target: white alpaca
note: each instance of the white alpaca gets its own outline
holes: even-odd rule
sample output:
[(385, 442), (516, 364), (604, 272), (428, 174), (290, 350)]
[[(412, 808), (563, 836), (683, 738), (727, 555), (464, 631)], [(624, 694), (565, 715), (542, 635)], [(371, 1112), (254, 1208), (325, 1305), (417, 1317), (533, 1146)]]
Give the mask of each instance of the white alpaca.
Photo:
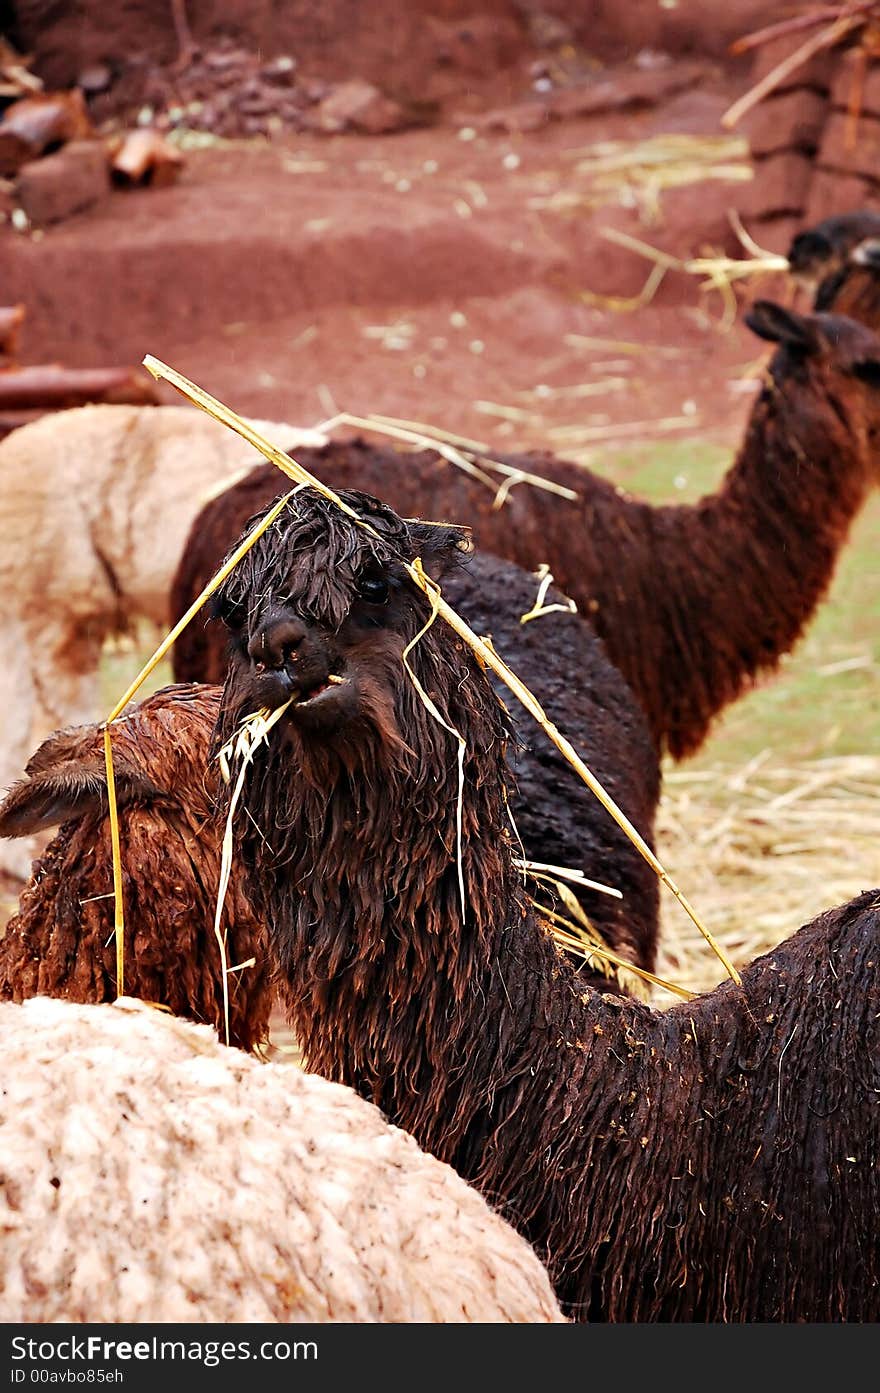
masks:
[[(193, 518), (209, 496), (262, 458), (241, 437), (192, 406), (91, 405), (47, 414), (0, 440), (0, 584), (4, 596), (5, 658), (0, 668), (0, 791), (20, 776), (32, 751), (53, 730), (101, 718), (99, 666), (104, 639), (144, 620), (155, 626), (157, 637), (169, 627), (168, 598), (170, 583)], [(253, 420), (251, 424), (284, 449), (297, 440), (318, 445), (325, 437), (283, 423)], [(37, 842), (26, 840), (0, 845), (0, 868), (25, 877)]]
[(20, 1005), (0, 1004), (0, 1049), (4, 1062), (4, 1104), (0, 1118), (0, 1228), (4, 1234), (0, 1318), (4, 1322), (382, 1322), (558, 1322), (563, 1320), (547, 1274), (532, 1249), (453, 1169), (427, 1153), (350, 1089), (285, 1064), (265, 1064), (221, 1043), (212, 1029), (182, 1021), (126, 997), (113, 1005), (81, 1005), (37, 996)]

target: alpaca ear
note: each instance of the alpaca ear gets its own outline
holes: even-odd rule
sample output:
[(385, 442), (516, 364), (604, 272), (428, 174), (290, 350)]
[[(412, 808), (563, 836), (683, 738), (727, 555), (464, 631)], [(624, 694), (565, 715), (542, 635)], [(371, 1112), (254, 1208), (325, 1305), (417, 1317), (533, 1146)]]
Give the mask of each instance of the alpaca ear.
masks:
[(813, 269), (816, 262), (823, 263), (830, 259), (834, 253), (831, 241), (822, 234), (815, 231), (807, 231), (797, 234), (791, 243), (787, 256), (790, 271), (795, 274)]
[(820, 340), (816, 327), (810, 319), (773, 302), (764, 300), (757, 300), (744, 317), (749, 328), (760, 337), (768, 341), (784, 344), (791, 349), (805, 353), (815, 352), (820, 347)]
[(873, 271), (880, 271), (880, 239), (874, 238), (869, 238), (860, 243), (853, 252), (851, 259), (856, 264), (867, 267)]
[(473, 549), (470, 528), (444, 523), (429, 523), (414, 521), (409, 524), (411, 534), (425, 571), (433, 578), (438, 579), (459, 564)]
[[(108, 807), (106, 773), (103, 760), (97, 756), (87, 761), (62, 761), (14, 784), (0, 802), (0, 837), (13, 838), (28, 835), (92, 813), (104, 814)], [(118, 759), (113, 766), (117, 805), (121, 808), (137, 799), (148, 800), (159, 795), (160, 791), (137, 770)]]

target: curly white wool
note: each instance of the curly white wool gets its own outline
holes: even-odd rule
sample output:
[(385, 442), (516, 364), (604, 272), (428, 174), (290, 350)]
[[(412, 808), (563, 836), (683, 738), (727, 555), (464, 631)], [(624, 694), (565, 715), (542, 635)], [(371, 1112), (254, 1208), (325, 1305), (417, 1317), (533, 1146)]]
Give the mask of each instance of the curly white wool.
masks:
[[(0, 440), (0, 583), (4, 596), (4, 661), (0, 670), (0, 791), (20, 776), (31, 752), (52, 730), (101, 718), (99, 665), (104, 638), (146, 621), (162, 634), (169, 627), (167, 595), (193, 517), (212, 493), (263, 458), (234, 433), (192, 406), (91, 405), (47, 413)], [(25, 877), (37, 844), (32, 839), (0, 844), (0, 868)], [(285, 449), (298, 437), (311, 444), (322, 438), (283, 423), (251, 420), (258, 430)]]
[(20, 1005), (0, 1004), (0, 1048), (4, 1062), (0, 1132), (0, 1225), (5, 1237), (0, 1322), (562, 1322), (546, 1272), (531, 1249), (451, 1168), (432, 1157), (351, 1090), (285, 1064), (266, 1064), (220, 1043), (212, 1029), (170, 1017), (131, 999), (91, 1007), (37, 996)]

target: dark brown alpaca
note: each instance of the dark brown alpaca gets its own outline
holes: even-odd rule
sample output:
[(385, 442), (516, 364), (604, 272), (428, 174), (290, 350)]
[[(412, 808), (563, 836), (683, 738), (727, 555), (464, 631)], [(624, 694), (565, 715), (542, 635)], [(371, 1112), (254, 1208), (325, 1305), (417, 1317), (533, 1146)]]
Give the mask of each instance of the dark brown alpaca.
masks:
[[(225, 1039), (221, 959), (213, 928), (223, 826), (215, 807), (216, 766), (209, 766), (208, 749), (221, 695), (217, 687), (167, 687), (136, 706), (113, 728), (112, 743), (121, 835), (125, 921), (125, 993), (166, 1006), (176, 1014), (213, 1025)], [(111, 1001), (117, 996), (112, 866), (102, 726), (86, 726), (58, 732), (43, 743), (27, 765), (28, 778), (14, 786), (0, 804), (0, 836), (19, 836), (64, 823), (35, 868), (0, 942), (0, 1000), (20, 1001), (40, 993), (85, 1003)], [(232, 968), (255, 955), (257, 964), (229, 975), (230, 1042), (250, 1050), (267, 1038), (272, 995), (263, 928), (243, 894), (240, 872), (231, 877), (223, 923), (228, 931), (227, 962)]]
[(794, 236), (787, 254), (790, 271), (794, 279), (812, 293), (815, 311), (846, 315), (876, 331), (880, 328), (880, 248), (876, 239), (880, 238), (880, 212), (863, 209), (829, 218)]
[(303, 490), (224, 584), (218, 606), (230, 628), (233, 652), (216, 739), (225, 740), (251, 711), (292, 702), (247, 773), (236, 843), (271, 931), (309, 1068), (352, 1086), (480, 1189), (536, 1247), (567, 1310), (577, 1318), (622, 1321), (864, 1321), (880, 1319), (878, 1049), (880, 1010), (880, 890), (821, 917), (747, 971), (741, 989), (729, 983), (701, 999), (660, 1012), (585, 988), (529, 910), (505, 828), (509, 721), (473, 653), (438, 619), (408, 658), (445, 720), (466, 736), (461, 857), (465, 904), (458, 888), (456, 742), (427, 710), (401, 664), (403, 649), (422, 626), (429, 607), (402, 567), (417, 555), (438, 578), (454, 559), (460, 533), (401, 519), (369, 496), (344, 495), (373, 530), (362, 529), (317, 493)]
[[(713, 718), (793, 647), (826, 591), (853, 519), (878, 479), (873, 437), (880, 423), (880, 395), (864, 381), (880, 359), (880, 341), (846, 320), (799, 315), (759, 301), (746, 318), (756, 333), (779, 344), (735, 462), (716, 493), (693, 505), (655, 507), (620, 493), (611, 483), (550, 455), (503, 456), (507, 463), (548, 476), (580, 493), (577, 503), (523, 484), (513, 489), (508, 504), (493, 512), (491, 491), (430, 451), (411, 455), (357, 441), (295, 452), (302, 465), (333, 488), (358, 487), (388, 499), (401, 515), (449, 518), (471, 525), (478, 548), (509, 557), (531, 571), (548, 562), (559, 584), (597, 628), (610, 656), (643, 704), (655, 739), (677, 759), (694, 752), (705, 739)], [(171, 591), (172, 618), (180, 616), (211, 575), (248, 518), (280, 492), (280, 475), (271, 465), (259, 468), (207, 505), (194, 523)], [(194, 624), (178, 643), (173, 665), (177, 678), (220, 680), (225, 666), (225, 643)]]
[[(446, 577), (445, 597), (480, 634), (491, 634), (497, 648), (575, 746), (592, 771), (651, 847), (660, 786), (659, 760), (642, 710), (591, 627), (577, 614), (558, 612), (521, 624), (521, 616), (534, 607), (539, 581), (513, 564), (489, 555), (471, 554)], [(654, 970), (659, 929), (659, 882), (652, 869), (534, 721), (514, 711), (517, 739), (511, 742), (510, 757), (517, 781), (510, 805), (523, 850), (532, 861), (575, 869), (622, 892), (622, 899), (571, 885), (582, 908), (611, 950), (642, 969)], [(619, 983), (582, 969), (595, 985), (619, 990)], [(220, 632), (224, 673), (226, 664), (225, 631), (216, 623), (210, 633)], [(552, 588), (545, 597), (546, 604), (561, 603), (563, 597)]]

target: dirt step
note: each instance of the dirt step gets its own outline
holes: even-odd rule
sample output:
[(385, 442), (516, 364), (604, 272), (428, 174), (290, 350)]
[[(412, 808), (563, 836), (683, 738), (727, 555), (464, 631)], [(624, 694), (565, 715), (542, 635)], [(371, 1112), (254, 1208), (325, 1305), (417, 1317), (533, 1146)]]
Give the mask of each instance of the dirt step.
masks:
[(40, 240), (6, 234), (0, 259), (0, 303), (17, 299), (28, 305), (28, 347), (51, 343), (53, 356), (88, 365), (113, 357), (138, 361), (148, 345), (160, 356), (168, 325), (185, 325), (193, 338), (221, 331), (223, 324), (242, 318), (269, 320), (332, 304), (384, 305), (462, 295), (476, 285), (484, 295), (498, 295), (552, 274), (562, 258), (550, 238), (527, 249), (526, 228), (511, 227), (510, 217), (486, 212), (481, 217), (457, 215), (451, 198), (407, 203), (403, 197), (374, 190), (353, 216), (350, 193), (340, 190), (313, 192), (306, 206), (295, 196), (268, 206), (265, 182), (215, 190), (208, 202), (192, 186), (115, 195), (109, 208), (50, 229)]

